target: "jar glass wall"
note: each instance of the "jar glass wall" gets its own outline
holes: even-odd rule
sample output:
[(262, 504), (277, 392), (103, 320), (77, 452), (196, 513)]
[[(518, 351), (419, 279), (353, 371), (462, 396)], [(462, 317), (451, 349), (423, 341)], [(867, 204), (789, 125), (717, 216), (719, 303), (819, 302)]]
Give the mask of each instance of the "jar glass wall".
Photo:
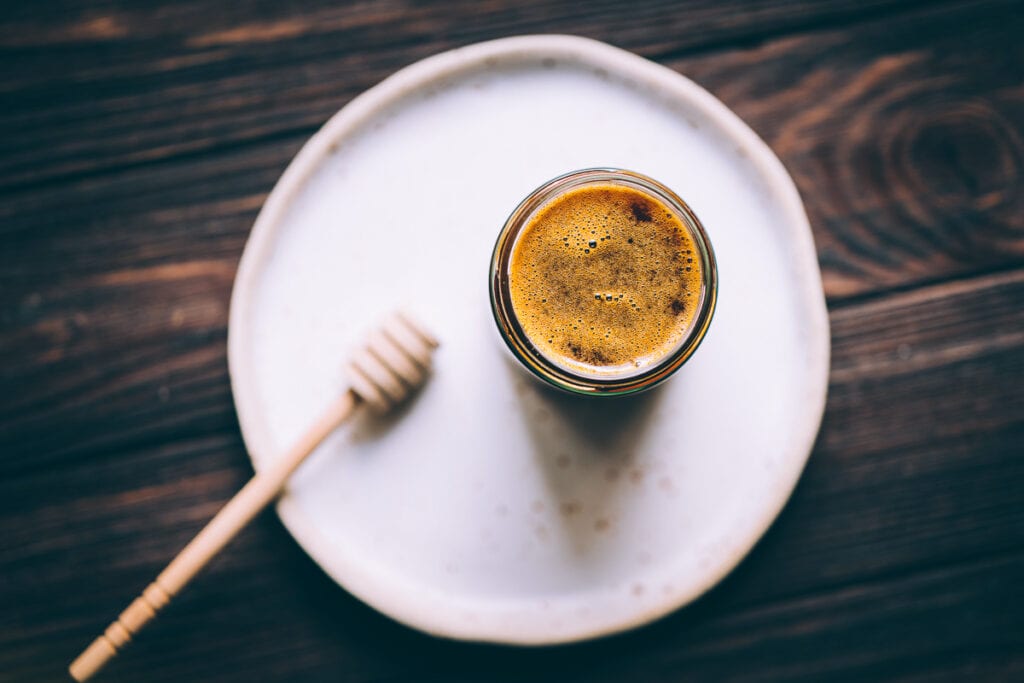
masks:
[[(516, 358), (532, 373), (550, 385), (572, 392), (591, 395), (620, 395), (644, 390), (664, 381), (692, 355), (704, 338), (713, 315), (717, 296), (717, 267), (710, 241), (702, 224), (686, 203), (664, 185), (644, 175), (619, 169), (587, 169), (569, 173), (549, 181), (527, 196), (512, 213), (499, 234), (492, 257), (490, 277), (490, 296), (494, 317), (503, 340)], [(603, 196), (638, 196), (650, 201), (643, 206), (665, 208), (667, 216), (686, 233), (685, 245), (693, 245), (691, 250), (671, 254), (672, 258), (679, 258), (678, 281), (685, 284), (688, 259), (695, 259), (698, 271), (695, 285), (686, 292), (685, 307), (687, 324), (670, 346), (646, 354), (638, 351), (637, 362), (607, 368), (575, 361), (571, 356), (554, 351), (547, 333), (539, 332), (533, 318), (527, 321), (523, 301), (517, 281), (528, 277), (522, 256), (516, 258), (517, 250), (526, 248), (520, 243), (535, 217), (543, 217), (567, 197), (581, 195), (588, 188)], [(594, 293), (580, 291), (578, 296), (596, 298), (600, 303), (607, 295), (609, 304), (628, 305), (639, 311), (641, 307), (631, 299), (625, 300), (628, 285)], [(628, 270), (639, 288), (644, 286), (637, 274), (645, 258), (657, 260), (658, 253), (644, 253), (629, 237), (632, 257), (624, 256), (621, 243), (615, 257), (638, 259)], [(595, 234), (593, 241), (580, 243), (580, 251), (598, 254), (605, 236)], [(551, 242), (550, 252), (556, 263), (568, 261), (554, 251), (560, 247), (576, 247), (567, 234), (562, 242)], [(633, 219), (638, 229), (647, 228), (649, 233), (636, 232), (649, 241), (650, 216), (643, 210)], [(629, 327), (610, 328), (607, 336), (630, 336)], [(676, 313), (684, 309), (684, 302), (673, 300), (665, 306), (680, 306)], [(573, 352), (579, 351), (576, 343), (565, 342)], [(641, 343), (645, 337), (638, 333), (633, 341)], [(553, 301), (544, 300), (546, 306), (558, 305)], [(580, 325), (587, 324), (581, 316)]]

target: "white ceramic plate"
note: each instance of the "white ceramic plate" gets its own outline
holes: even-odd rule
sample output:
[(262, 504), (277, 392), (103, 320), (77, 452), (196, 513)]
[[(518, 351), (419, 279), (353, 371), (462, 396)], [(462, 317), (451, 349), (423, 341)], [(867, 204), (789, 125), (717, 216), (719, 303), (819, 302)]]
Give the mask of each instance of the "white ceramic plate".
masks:
[[(343, 386), (340, 366), (347, 352), (385, 312), (403, 304), (441, 337), (435, 376), (412, 406), (386, 423), (363, 422), (333, 435), (298, 473), (278, 506), (280, 517), (305, 550), (349, 592), (404, 624), (447, 637), (523, 644), (573, 641), (641, 625), (695, 599), (729, 572), (767, 529), (790, 495), (812, 447), (825, 403), (829, 354), (827, 315), (811, 232), (794, 184), (770, 149), (719, 101), (684, 77), (619, 49), (573, 36), (530, 36), (485, 43), (441, 54), (404, 69), (349, 104), (306, 144), (282, 177), (258, 217), (239, 269), (231, 309), (228, 361), (243, 435), (257, 469), (276, 457)], [(536, 186), (565, 171), (596, 166), (622, 167), (653, 176), (678, 192), (704, 221), (717, 254), (720, 283), (718, 310), (703, 345), (682, 370), (661, 388), (636, 398), (592, 400), (553, 394), (516, 367), (498, 339), (488, 304), (488, 264), (494, 241), (507, 214)]]

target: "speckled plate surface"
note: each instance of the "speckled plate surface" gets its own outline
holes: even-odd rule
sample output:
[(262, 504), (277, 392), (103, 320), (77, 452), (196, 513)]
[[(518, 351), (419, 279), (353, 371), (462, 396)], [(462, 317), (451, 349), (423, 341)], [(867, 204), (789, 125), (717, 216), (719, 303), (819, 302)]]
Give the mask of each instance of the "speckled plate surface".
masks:
[[(342, 385), (341, 364), (347, 350), (387, 311), (404, 304), (442, 338), (434, 377), (412, 406), (385, 423), (363, 421), (332, 436), (294, 478), (277, 511), (300, 544), (346, 590), (400, 622), (447, 637), (525, 644), (579, 640), (643, 624), (687, 603), (714, 585), (744, 557), (781, 510), (803, 469), (820, 423), (827, 386), (829, 331), (820, 277), (808, 221), (791, 179), (766, 145), (720, 102), (684, 77), (631, 54), (593, 41), (563, 36), (530, 36), (475, 45), (433, 57), (403, 70), (344, 107), (300, 152), (265, 203), (244, 253), (233, 294), (229, 338), (230, 373), (242, 430), (256, 469), (266, 464), (299, 434)], [(494, 240), (509, 211), (536, 186), (565, 171), (598, 165), (633, 169), (661, 180), (689, 202), (706, 226), (718, 256), (720, 282), (718, 310), (704, 344), (676, 376), (654, 392), (631, 398), (593, 401), (551, 393), (514, 364), (497, 337), (488, 303), (488, 263)]]

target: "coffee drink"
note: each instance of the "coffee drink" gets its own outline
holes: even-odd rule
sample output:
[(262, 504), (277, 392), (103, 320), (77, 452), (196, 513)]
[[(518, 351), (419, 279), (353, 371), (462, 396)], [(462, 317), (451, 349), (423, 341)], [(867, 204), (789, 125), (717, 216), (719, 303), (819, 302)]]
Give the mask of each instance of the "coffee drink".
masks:
[(603, 375), (638, 371), (656, 364), (680, 344), (692, 324), (701, 289), (702, 274), (700, 259), (695, 257), (696, 245), (679, 216), (657, 198), (634, 188), (611, 185), (592, 185), (569, 190), (538, 210), (521, 232), (512, 251), (509, 281), (513, 310), (527, 338), (547, 359), (577, 373)]
[(538, 189), (517, 208), (499, 236), (492, 265), (492, 302), (499, 327), (512, 352), (539, 376), (561, 388), (589, 393), (628, 393), (662, 381), (694, 352), (707, 329), (715, 304), (717, 285), (714, 257), (702, 226), (688, 207), (668, 189), (649, 178), (631, 172), (596, 169), (565, 175)]

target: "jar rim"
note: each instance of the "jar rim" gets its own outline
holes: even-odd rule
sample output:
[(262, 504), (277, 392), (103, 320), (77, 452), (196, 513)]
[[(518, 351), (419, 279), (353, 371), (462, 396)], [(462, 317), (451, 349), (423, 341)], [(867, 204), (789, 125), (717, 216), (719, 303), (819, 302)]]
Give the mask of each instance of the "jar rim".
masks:
[[(703, 225), (686, 202), (663, 184), (643, 174), (623, 169), (602, 167), (582, 169), (563, 174), (542, 184), (521, 201), (508, 217), (499, 234), (492, 254), (490, 274), (490, 298), (493, 315), (503, 340), (517, 359), (532, 373), (553, 386), (575, 393), (594, 395), (620, 395), (644, 390), (667, 379), (692, 355), (704, 337), (716, 307), (717, 295), (717, 264), (711, 244)], [(632, 373), (626, 372), (603, 377), (574, 372), (544, 355), (524, 332), (512, 305), (510, 285), (510, 263), (519, 235), (537, 212), (568, 191), (582, 187), (607, 184), (626, 186), (652, 196), (676, 211), (693, 240), (702, 265), (701, 288), (696, 311), (684, 336), (672, 350), (650, 366)]]

